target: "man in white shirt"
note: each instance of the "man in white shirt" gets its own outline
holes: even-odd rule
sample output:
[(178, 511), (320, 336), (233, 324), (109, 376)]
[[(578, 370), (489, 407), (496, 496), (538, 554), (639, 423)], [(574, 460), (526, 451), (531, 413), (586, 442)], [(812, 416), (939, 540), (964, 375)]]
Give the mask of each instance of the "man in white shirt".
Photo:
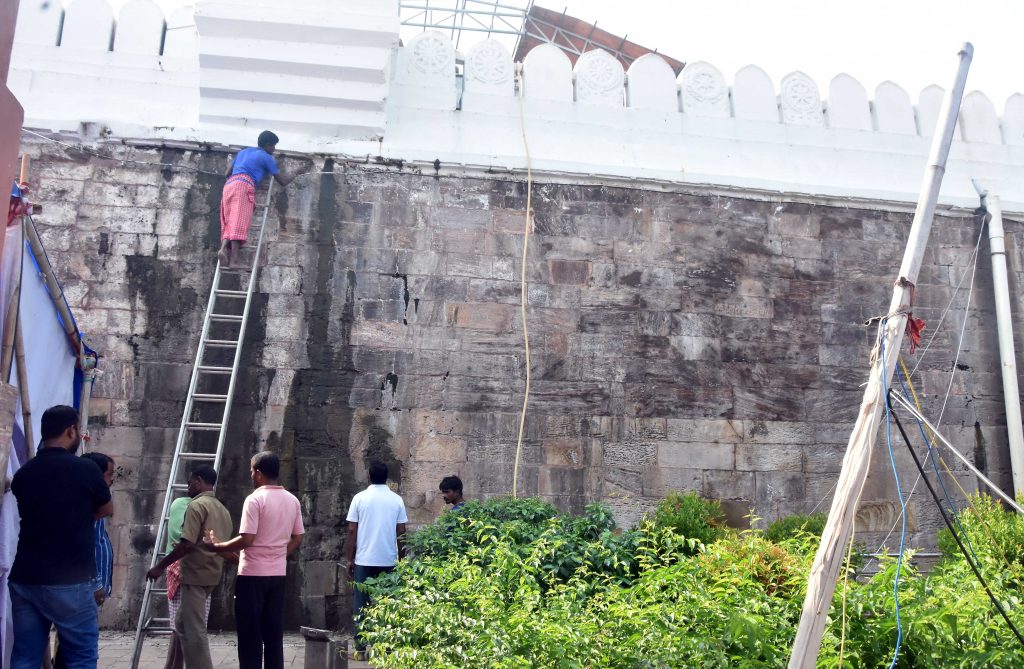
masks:
[[(345, 549), (348, 576), (357, 585), (368, 579), (393, 570), (398, 558), (405, 555), (404, 536), (408, 520), (404, 503), (400, 496), (390, 490), (387, 485), (388, 471), (384, 463), (374, 462), (369, 467), (370, 486), (353, 497), (347, 516), (348, 534)], [(368, 595), (356, 586), (353, 593), (353, 609), (357, 651), (361, 651), (366, 647), (359, 635), (360, 612), (368, 602)]]

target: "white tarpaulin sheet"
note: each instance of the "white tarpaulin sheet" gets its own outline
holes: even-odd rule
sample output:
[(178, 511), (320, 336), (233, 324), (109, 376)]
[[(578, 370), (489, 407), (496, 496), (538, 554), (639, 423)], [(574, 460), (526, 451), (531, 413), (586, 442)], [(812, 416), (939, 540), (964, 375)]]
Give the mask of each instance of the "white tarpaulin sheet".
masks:
[[(27, 446), (34, 450), (39, 444), (41, 414), (49, 407), (60, 404), (74, 406), (74, 377), (76, 360), (44, 281), (27, 247), (21, 262), (22, 280), (20, 320), (25, 351), (25, 362), (30, 400), (32, 432), (35, 443)], [(19, 526), (15, 498), (7, 491), (0, 506), (0, 613), (3, 617), (3, 667), (9, 666), (11, 647), (11, 615), (7, 587), (7, 576), (14, 560)], [(18, 281), (18, 255), (23, 246), (20, 227), (13, 226), (7, 230), (0, 276), (1, 323), (10, 301), (11, 291)], [(17, 448), (12, 448), (7, 475), (12, 477), (20, 465)], [(17, 432), (24, 432), (20, 401), (16, 414)], [(16, 362), (9, 382), (17, 387), (18, 376)]]

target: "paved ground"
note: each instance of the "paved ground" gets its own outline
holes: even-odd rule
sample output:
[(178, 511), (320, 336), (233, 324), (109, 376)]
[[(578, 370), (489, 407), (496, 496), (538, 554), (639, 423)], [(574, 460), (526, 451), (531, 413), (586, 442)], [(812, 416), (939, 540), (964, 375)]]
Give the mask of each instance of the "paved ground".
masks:
[[(100, 637), (100, 657), (98, 665), (104, 669), (130, 669), (134, 638), (132, 633), (104, 631)], [(214, 667), (238, 667), (235, 634), (228, 632), (210, 632), (211, 655)], [(158, 637), (146, 640), (139, 666), (144, 669), (162, 669), (166, 653), (167, 639)], [(299, 634), (286, 634), (284, 643), (285, 668), (303, 668), (304, 650), (304, 640)], [(349, 661), (349, 669), (369, 669), (371, 665), (360, 662)]]

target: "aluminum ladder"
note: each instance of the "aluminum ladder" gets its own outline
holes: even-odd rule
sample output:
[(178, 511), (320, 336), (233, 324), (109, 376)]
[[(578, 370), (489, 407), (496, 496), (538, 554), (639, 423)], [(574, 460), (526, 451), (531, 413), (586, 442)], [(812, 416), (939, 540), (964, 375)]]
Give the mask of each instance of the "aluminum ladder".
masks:
[[(218, 259), (213, 279), (167, 484), (151, 559), (150, 568), (166, 555), (165, 547), (170, 506), (175, 498), (187, 494), (188, 462), (209, 462), (219, 473), (244, 339), (270, 207), (273, 185), (272, 179), (264, 202), (257, 205), (253, 217), (260, 219), (255, 250), (248, 244), (242, 248), (252, 256), (248, 259), (249, 267), (241, 269), (222, 268)], [(173, 630), (173, 623), (166, 614), (161, 616), (156, 613), (158, 602), (166, 610), (166, 588), (147, 579), (137, 626), (131, 667), (138, 669), (144, 642), (149, 635), (169, 635)], [(223, 278), (237, 276), (237, 287), (225, 288)]]

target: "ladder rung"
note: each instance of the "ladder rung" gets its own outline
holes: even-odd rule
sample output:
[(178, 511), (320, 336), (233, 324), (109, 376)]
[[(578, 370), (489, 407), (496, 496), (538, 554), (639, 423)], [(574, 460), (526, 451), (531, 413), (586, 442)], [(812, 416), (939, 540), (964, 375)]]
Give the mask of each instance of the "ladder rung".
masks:
[(220, 289), (215, 291), (216, 296), (239, 298), (244, 298), (248, 296), (248, 292), (244, 291), (228, 290)]
[(194, 401), (219, 403), (226, 402), (228, 397), (227, 395), (217, 394), (203, 394), (197, 393), (192, 396)]
[(188, 488), (188, 484), (186, 483), (172, 483), (171, 486), (172, 490), (187, 490)]
[(239, 315), (223, 314), (210, 314), (210, 321), (227, 322), (234, 322), (241, 323), (243, 320), (243, 316)]
[(198, 367), (198, 371), (203, 373), (214, 374), (222, 374), (229, 375), (233, 372), (231, 367), (212, 366), (206, 366), (202, 365)]
[(201, 453), (187, 452), (183, 452), (178, 455), (183, 459), (194, 460), (203, 460), (214, 461), (216, 458), (216, 454), (212, 453)]
[(166, 595), (168, 589), (164, 588), (153, 587), (150, 591), (152, 593)]
[(206, 346), (213, 348), (232, 348), (237, 347), (239, 341), (235, 340), (207, 340), (205, 343)]
[(220, 431), (222, 424), (220, 423), (194, 422), (185, 422), (185, 428), (200, 431)]

